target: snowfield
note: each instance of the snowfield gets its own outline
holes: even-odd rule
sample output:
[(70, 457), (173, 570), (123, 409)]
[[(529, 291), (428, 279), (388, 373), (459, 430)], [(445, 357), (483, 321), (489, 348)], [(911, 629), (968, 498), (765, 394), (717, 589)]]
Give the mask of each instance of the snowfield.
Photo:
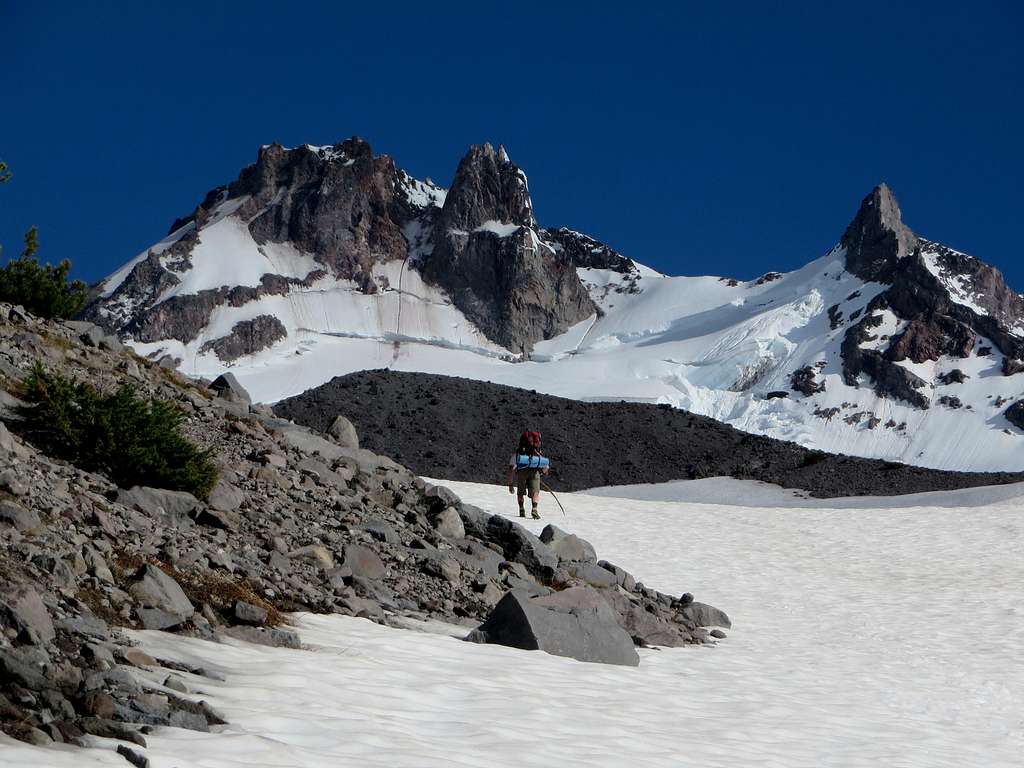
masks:
[[(269, 295), (242, 305), (217, 307), (200, 335), (187, 344), (174, 340), (131, 344), (138, 353), (158, 358), (166, 353), (182, 360), (178, 368), (189, 376), (213, 378), (230, 369), (257, 401), (271, 402), (302, 393), (337, 376), (377, 368), (462, 376), (575, 399), (665, 403), (722, 421), (737, 428), (830, 452), (886, 459), (935, 468), (974, 471), (1024, 471), (1022, 436), (1002, 412), (1024, 394), (1020, 377), (1001, 375), (1002, 355), (983, 337), (967, 359), (944, 357), (924, 364), (900, 363), (925, 380), (930, 409), (918, 410), (899, 400), (878, 397), (864, 376), (858, 388), (844, 384), (840, 348), (846, 330), (885, 286), (862, 280), (845, 271), (845, 250), (838, 247), (800, 269), (741, 283), (716, 277), (668, 277), (644, 268), (630, 278), (609, 270), (580, 268), (578, 274), (602, 312), (535, 346), (527, 361), (489, 341), (439, 288), (426, 284), (415, 267), (398, 260), (376, 265), (373, 276), (379, 292), (366, 295), (355, 283), (327, 276), (309, 286), (293, 285), (286, 295)], [(286, 246), (258, 246), (238, 219), (229, 216), (205, 227), (190, 270), (160, 298), (231, 284), (255, 285), (264, 271), (302, 278), (314, 269), (314, 261)], [(226, 364), (203, 345), (229, 334), (236, 323), (271, 314), (283, 323), (288, 336), (270, 348)], [(868, 348), (882, 348), (906, 325), (886, 310)], [(824, 391), (807, 397), (791, 389), (792, 372), (809, 366)], [(963, 383), (941, 384), (940, 376), (958, 368), (968, 377)], [(235, 278), (228, 274), (235, 264), (251, 265)], [(484, 227), (506, 235), (500, 223), (488, 222)], [(834, 328), (829, 310), (842, 319)], [(789, 397), (767, 397), (781, 391)]]
[[(1019, 766), (1024, 749), (1024, 561), (1024, 512), (1017, 489), (972, 490), (957, 506), (883, 506), (841, 509), (834, 505), (765, 507), (564, 495), (567, 518), (545, 497), (542, 522), (525, 521), (535, 533), (549, 521), (590, 539), (600, 555), (628, 569), (653, 588), (673, 593), (687, 592), (730, 613), (734, 627), (718, 646), (642, 651), (640, 668), (610, 667), (499, 647), (461, 643), (446, 634), (463, 630), (431, 624), (421, 632), (382, 627), (354, 618), (302, 615), (295, 618), (307, 650), (269, 649), (235, 642), (219, 645), (156, 632), (136, 633), (141, 645), (153, 654), (220, 670), (227, 682), (190, 677), (190, 683), (231, 722), (217, 735), (162, 729), (147, 737), (153, 768), (319, 768), (323, 766), (881, 766)], [(0, 750), (4, 766), (125, 766), (111, 751), (34, 748), (2, 740)], [(515, 505), (503, 487), (449, 482), (465, 501), (507, 515)], [(749, 485), (727, 489), (746, 504), (757, 500)]]

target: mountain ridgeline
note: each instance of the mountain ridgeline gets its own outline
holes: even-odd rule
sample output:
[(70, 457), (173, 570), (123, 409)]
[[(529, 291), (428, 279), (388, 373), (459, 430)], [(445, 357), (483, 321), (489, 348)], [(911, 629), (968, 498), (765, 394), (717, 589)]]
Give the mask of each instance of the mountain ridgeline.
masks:
[[(173, 339), (187, 343), (197, 338), (218, 306), (241, 306), (268, 294), (282, 295), (326, 277), (354, 281), (367, 295), (392, 287), (373, 280), (374, 265), (397, 260), (410, 262), (427, 280), (449, 294), (453, 303), (492, 341), (514, 352), (528, 351), (538, 341), (557, 335), (598, 310), (574, 270), (587, 259), (579, 242), (591, 240), (564, 228), (549, 234), (538, 226), (525, 175), (501, 147), (473, 146), (460, 163), (450, 190), (411, 177), (385, 155), (375, 156), (366, 140), (353, 138), (330, 147), (303, 146), (289, 150), (277, 144), (261, 147), (256, 163), (243, 169), (236, 181), (210, 191), (191, 215), (175, 220), (168, 235), (175, 240), (168, 248), (151, 249), (110, 292), (99, 296), (88, 309), (85, 318), (143, 342)], [(194, 268), (190, 256), (204, 228), (225, 214), (241, 220), (257, 244), (286, 243), (314, 258), (317, 266), (302, 278), (266, 273), (256, 286), (218, 286), (163, 299), (162, 292), (178, 283), (182, 272)], [(596, 241), (604, 264), (624, 273), (636, 269), (631, 262)], [(274, 343), (277, 339), (264, 333), (247, 346), (250, 354)], [(244, 328), (241, 335), (252, 337), (251, 329)]]
[[(1024, 471), (1024, 298), (1009, 288), (996, 268), (917, 234), (905, 223), (894, 193), (882, 183), (865, 196), (849, 225), (829, 252), (792, 273), (767, 272), (756, 280), (661, 275), (573, 228), (542, 226), (524, 172), (501, 147), (473, 145), (462, 159), (448, 188), (412, 176), (360, 138), (325, 146), (264, 146), (234, 182), (210, 191), (192, 213), (173, 222), (170, 233), (95, 287), (84, 317), (118, 336), (140, 353), (195, 377), (213, 378), (230, 368), (259, 401), (278, 402), (345, 374), (379, 368), (459, 375), (585, 400), (656, 402), (709, 416), (741, 429), (823, 450), (943, 469)], [(693, 263), (692, 273), (706, 273), (706, 265)]]

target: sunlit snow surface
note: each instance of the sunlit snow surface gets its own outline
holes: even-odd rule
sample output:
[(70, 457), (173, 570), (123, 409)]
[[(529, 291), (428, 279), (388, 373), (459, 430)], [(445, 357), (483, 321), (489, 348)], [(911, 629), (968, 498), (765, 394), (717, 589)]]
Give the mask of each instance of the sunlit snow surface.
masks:
[[(337, 766), (925, 766), (1019, 766), (1024, 749), (1024, 561), (1021, 556), (1024, 508), (1003, 492), (974, 491), (968, 506), (867, 509), (735, 507), (694, 503), (661, 503), (565, 494), (566, 518), (545, 497), (542, 522), (525, 522), (535, 532), (549, 520), (588, 538), (602, 555), (625, 567), (652, 587), (677, 594), (685, 590), (729, 613), (735, 626), (716, 648), (641, 650), (640, 668), (609, 667), (498, 647), (466, 644), (444, 635), (383, 628), (361, 619), (304, 615), (297, 622), (308, 651), (274, 650), (237, 643), (219, 645), (158, 633), (138, 633), (142, 645), (153, 653), (219, 669), (228, 677), (224, 684), (186, 676), (231, 722), (219, 735), (162, 729), (147, 738), (153, 767), (274, 768)], [(0, 741), (0, 761), (6, 766), (124, 766), (111, 752), (45, 750)], [(504, 514), (513, 506), (504, 487), (450, 483), (464, 500)]]

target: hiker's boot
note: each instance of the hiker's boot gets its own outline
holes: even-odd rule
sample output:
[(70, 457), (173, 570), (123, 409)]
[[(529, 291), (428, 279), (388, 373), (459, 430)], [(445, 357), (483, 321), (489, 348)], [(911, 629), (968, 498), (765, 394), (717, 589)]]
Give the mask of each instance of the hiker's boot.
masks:
[(526, 517), (525, 509), (521, 508), (519, 510), (519, 517), (524, 518)]
[(536, 520), (542, 519), (541, 518), (538, 509), (535, 505), (532, 510), (532, 518)]

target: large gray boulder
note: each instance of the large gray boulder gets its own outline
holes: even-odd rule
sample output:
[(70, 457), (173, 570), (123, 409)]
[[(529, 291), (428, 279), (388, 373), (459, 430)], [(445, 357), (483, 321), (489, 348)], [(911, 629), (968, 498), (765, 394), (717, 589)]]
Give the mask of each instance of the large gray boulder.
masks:
[(499, 515), (492, 515), (487, 522), (486, 538), (502, 547), (506, 560), (523, 564), (532, 575), (544, 580), (550, 580), (559, 562), (558, 555), (537, 537), (521, 526)]
[(364, 546), (356, 544), (350, 544), (344, 548), (344, 565), (351, 569), (353, 576), (369, 579), (382, 579), (386, 573), (386, 569), (383, 563), (374, 551)]
[(146, 564), (137, 572), (134, 583), (129, 587), (129, 592), (144, 610), (148, 609), (160, 613), (144, 614), (139, 610), (140, 618), (148, 618), (147, 628), (165, 628), (183, 623), (193, 615), (194, 609), (191, 603), (178, 583), (160, 568)]
[(0, 628), (9, 627), (19, 633), (30, 630), (37, 640), (44, 642), (52, 641), (55, 637), (54, 625), (50, 616), (38, 593), (31, 586), (20, 585), (0, 589)]
[(540, 541), (548, 545), (557, 555), (560, 561), (564, 562), (577, 561), (584, 561), (597, 564), (596, 551), (590, 543), (574, 534), (570, 534), (549, 523), (542, 531), (540, 535)]
[(250, 404), (252, 400), (250, 395), (238, 381), (232, 372), (227, 372), (217, 377), (209, 386), (209, 389), (213, 391), (220, 397), (227, 400), (239, 403)]
[(10, 526), (20, 532), (30, 530), (38, 527), (42, 523), (36, 513), (12, 501), (4, 500), (0, 502), (0, 526)]
[(163, 519), (164, 523), (177, 527), (189, 527), (192, 521), (190, 516), (200, 505), (200, 501), (187, 492), (162, 489), (140, 486), (136, 486), (128, 490), (120, 489), (117, 495), (117, 502), (141, 512), (151, 518)]
[(499, 602), (483, 624), (467, 636), (468, 641), (499, 644), (526, 650), (541, 650), (547, 653), (576, 659), (580, 661), (632, 666), (639, 665), (639, 658), (631, 638), (618, 624), (614, 613), (600, 595), (587, 587), (578, 587), (546, 596), (533, 598), (518, 589), (508, 593)]
[(325, 432), (343, 447), (357, 449), (360, 447), (358, 434), (352, 422), (343, 416), (337, 415)]
[(432, 525), (440, 536), (449, 539), (461, 539), (465, 537), (466, 533), (465, 527), (461, 518), (457, 510), (453, 507), (447, 507), (434, 517), (432, 521)]
[(687, 618), (694, 622), (698, 627), (714, 627), (731, 628), (731, 621), (725, 612), (712, 606), (698, 602), (691, 602), (682, 608), (680, 612)]
[(207, 502), (212, 509), (223, 512), (231, 512), (238, 509), (245, 500), (245, 493), (237, 487), (223, 479), (219, 479), (210, 492)]

